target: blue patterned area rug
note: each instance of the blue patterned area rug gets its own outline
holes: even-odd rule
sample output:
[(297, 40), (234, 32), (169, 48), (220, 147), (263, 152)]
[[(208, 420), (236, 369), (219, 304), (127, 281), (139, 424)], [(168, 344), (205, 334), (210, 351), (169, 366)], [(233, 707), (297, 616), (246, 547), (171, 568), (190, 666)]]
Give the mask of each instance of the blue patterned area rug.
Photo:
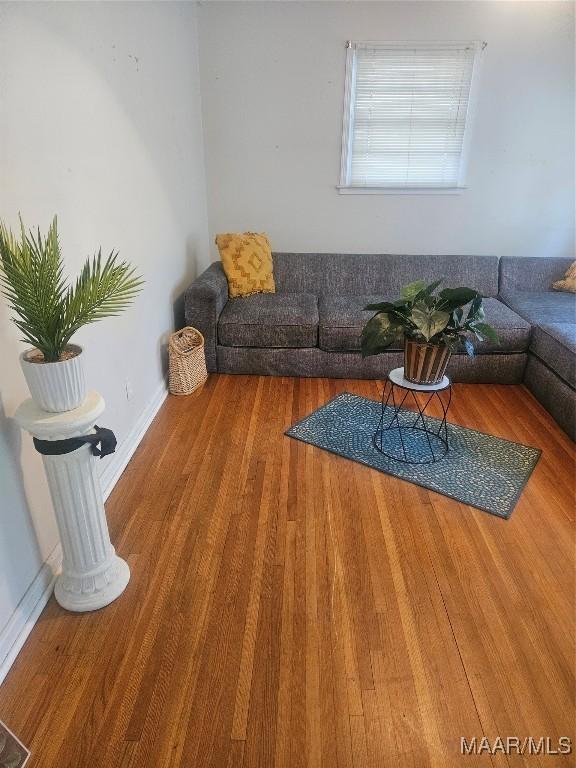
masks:
[[(284, 434), (452, 498), (460, 502), (505, 519), (509, 518), (540, 456), (541, 450), (460, 426), (448, 423), (449, 451), (443, 459), (431, 464), (406, 464), (382, 455), (373, 445), (373, 437), (380, 418), (382, 403), (344, 392), (287, 430)], [(406, 410), (399, 417), (408, 416), (412, 421), (416, 413)], [(428, 419), (439, 426), (439, 419)]]

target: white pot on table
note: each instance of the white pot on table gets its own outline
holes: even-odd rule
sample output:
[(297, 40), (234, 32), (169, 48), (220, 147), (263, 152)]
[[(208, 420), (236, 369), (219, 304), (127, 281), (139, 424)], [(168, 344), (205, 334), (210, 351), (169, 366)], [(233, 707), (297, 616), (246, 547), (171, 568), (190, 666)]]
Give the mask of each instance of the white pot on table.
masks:
[(83, 351), (81, 347), (71, 343), (66, 350), (75, 354), (65, 360), (53, 362), (34, 361), (34, 353), (38, 351), (34, 349), (27, 350), (20, 355), (21, 366), (33, 399), (37, 405), (45, 411), (52, 412), (64, 412), (72, 410), (80, 406), (86, 397), (86, 389), (83, 360)]

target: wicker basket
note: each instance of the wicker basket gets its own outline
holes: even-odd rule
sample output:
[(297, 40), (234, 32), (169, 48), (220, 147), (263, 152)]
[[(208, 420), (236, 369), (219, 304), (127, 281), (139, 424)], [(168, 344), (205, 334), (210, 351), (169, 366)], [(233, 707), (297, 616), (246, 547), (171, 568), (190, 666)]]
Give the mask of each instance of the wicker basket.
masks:
[(204, 337), (199, 331), (192, 327), (186, 327), (171, 335), (169, 342), (169, 389), (171, 394), (178, 395), (187, 395), (192, 393), (206, 381), (208, 375), (206, 367), (204, 347)]

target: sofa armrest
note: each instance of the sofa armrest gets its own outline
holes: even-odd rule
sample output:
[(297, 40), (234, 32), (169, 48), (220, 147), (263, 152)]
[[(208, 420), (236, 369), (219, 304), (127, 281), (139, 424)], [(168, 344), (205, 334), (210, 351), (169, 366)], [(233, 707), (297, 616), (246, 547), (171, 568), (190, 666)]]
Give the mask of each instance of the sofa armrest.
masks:
[(228, 300), (228, 283), (221, 262), (213, 262), (199, 277), (195, 279), (186, 292), (185, 297), (185, 317), (187, 325), (195, 327), (204, 335), (207, 371), (213, 372), (217, 371), (216, 349), (217, 339), (217, 328), (219, 316)]

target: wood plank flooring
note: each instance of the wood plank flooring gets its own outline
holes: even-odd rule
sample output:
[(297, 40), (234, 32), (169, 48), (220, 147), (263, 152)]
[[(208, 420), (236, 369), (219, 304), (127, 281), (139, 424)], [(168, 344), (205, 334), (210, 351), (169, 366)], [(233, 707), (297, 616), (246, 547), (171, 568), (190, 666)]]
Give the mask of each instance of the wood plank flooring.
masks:
[(123, 597), (98, 613), (68, 614), (51, 599), (0, 691), (0, 717), (33, 751), (29, 768), (448, 768), (452, 766), (573, 766), (575, 756), (461, 755), (461, 737), (550, 737), (553, 746), (559, 737), (574, 735), (574, 446), (522, 386), (456, 385), (450, 420), (542, 448), (543, 455), (509, 522), (283, 436), (284, 429), (342, 390), (378, 399), (381, 382), (213, 375), (196, 396), (168, 398), (107, 504), (112, 540), (133, 571)]

